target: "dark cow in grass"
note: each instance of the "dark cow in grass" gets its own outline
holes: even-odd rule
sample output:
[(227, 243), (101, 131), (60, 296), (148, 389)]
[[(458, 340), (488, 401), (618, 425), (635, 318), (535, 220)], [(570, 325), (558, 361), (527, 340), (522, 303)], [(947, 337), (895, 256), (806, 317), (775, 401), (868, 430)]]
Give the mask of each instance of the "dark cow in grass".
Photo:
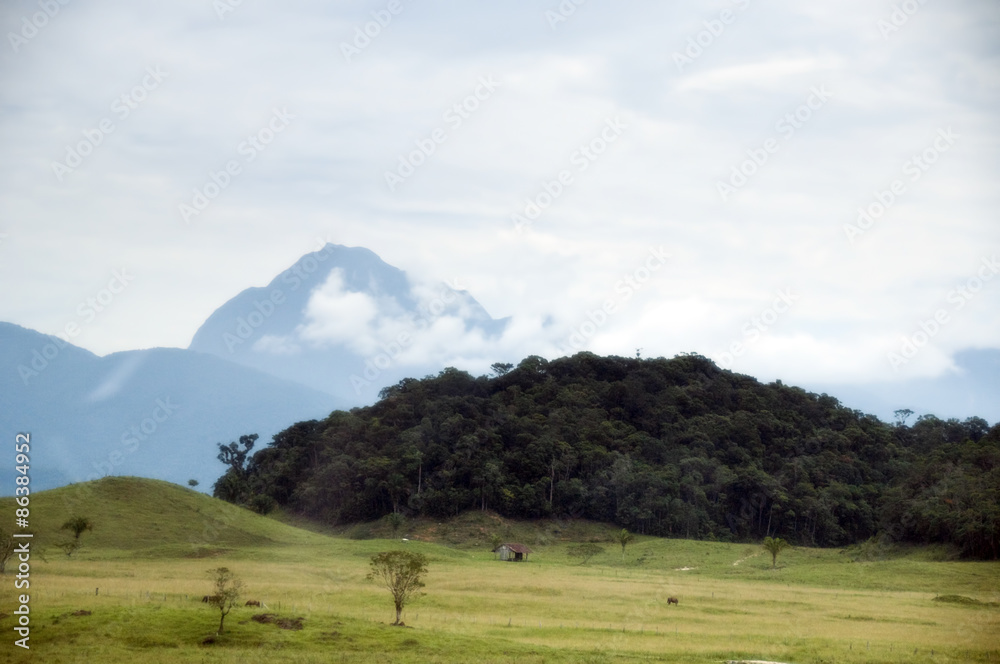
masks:
[(675, 604), (679, 605), (679, 601), (677, 598), (673, 597), (668, 597), (667, 601), (668, 605)]
[(262, 603), (258, 600), (248, 600), (245, 604), (245, 606), (249, 606), (260, 607)]

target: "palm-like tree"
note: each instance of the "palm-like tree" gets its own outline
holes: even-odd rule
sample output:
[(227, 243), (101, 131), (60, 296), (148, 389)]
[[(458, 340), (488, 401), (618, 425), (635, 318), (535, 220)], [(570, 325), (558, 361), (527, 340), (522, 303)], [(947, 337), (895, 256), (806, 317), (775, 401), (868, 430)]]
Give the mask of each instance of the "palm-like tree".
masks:
[(789, 543), (781, 538), (776, 538), (766, 537), (763, 541), (763, 546), (772, 556), (772, 569), (776, 568), (776, 560), (781, 551), (790, 546)]
[(623, 528), (620, 532), (616, 533), (613, 537), (613, 541), (619, 544), (622, 549), (622, 560), (625, 561), (625, 556), (626, 546), (634, 540), (634, 535)]

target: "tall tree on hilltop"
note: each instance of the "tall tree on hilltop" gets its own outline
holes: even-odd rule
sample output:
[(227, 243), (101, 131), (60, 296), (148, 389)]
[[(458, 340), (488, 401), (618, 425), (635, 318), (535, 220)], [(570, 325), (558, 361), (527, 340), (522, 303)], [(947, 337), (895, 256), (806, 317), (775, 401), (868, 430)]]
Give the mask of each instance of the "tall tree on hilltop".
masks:
[(227, 445), (222, 443), (216, 443), (219, 449), (218, 460), (227, 465), (230, 469), (213, 485), (213, 496), (237, 504), (246, 503), (249, 499), (248, 472), (248, 456), (258, 438), (258, 434), (241, 435), (238, 442), (231, 442)]
[(220, 451), (217, 457), (221, 462), (229, 466), (239, 477), (246, 477), (246, 469), (245, 465), (248, 456), (258, 438), (258, 434), (242, 435), (238, 442), (231, 442), (227, 445), (221, 443), (217, 443)]

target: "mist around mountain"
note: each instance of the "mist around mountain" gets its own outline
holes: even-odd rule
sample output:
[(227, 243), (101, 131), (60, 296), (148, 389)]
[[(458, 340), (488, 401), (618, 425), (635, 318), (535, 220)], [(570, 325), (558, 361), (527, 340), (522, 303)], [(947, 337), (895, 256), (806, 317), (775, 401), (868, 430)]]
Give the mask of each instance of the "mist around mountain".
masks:
[[(32, 488), (39, 490), (110, 475), (137, 475), (184, 484), (190, 479), (198, 479), (200, 490), (206, 490), (224, 469), (218, 460), (216, 442), (227, 442), (250, 430), (257, 432), (266, 439), (298, 419), (321, 417), (342, 405), (326, 394), (203, 354), (181, 349), (160, 348), (122, 352), (100, 357), (58, 338), (7, 323), (0, 323), (0, 429), (10, 442), (19, 432), (31, 433), (30, 475)], [(5, 493), (12, 492), (15, 471), (10, 463), (0, 470)]]
[(430, 287), (414, 283), (404, 272), (387, 264), (369, 249), (329, 244), (303, 257), (264, 287), (247, 288), (217, 309), (196, 332), (189, 348), (323, 391), (350, 405), (360, 405), (374, 401), (380, 389), (409, 376), (437, 373), (452, 358), (443, 356), (449, 336), (473, 335), (485, 340), (499, 338), (507, 324), (507, 319), (493, 319), (469, 293), (445, 284)]
[[(222, 473), (215, 445), (249, 433), (259, 433), (261, 445), (294, 422), (325, 417), (333, 410), (373, 404), (381, 391), (405, 380), (436, 375), (448, 365), (466, 369), (495, 353), (494, 360), (504, 360), (504, 335), (512, 326), (512, 319), (495, 319), (459, 285), (417, 283), (367, 249), (327, 244), (301, 258), (265, 286), (246, 289), (219, 307), (196, 332), (189, 348), (128, 351), (100, 357), (65, 341), (11, 324), (0, 323), (0, 423), (10, 436), (27, 429), (41, 442), (32, 473), (40, 489), (110, 474), (132, 474), (180, 482), (196, 478), (204, 488)], [(946, 419), (978, 416), (995, 423), (1000, 420), (1000, 350), (978, 349), (956, 355), (956, 371), (937, 378), (878, 384), (835, 385), (809, 384), (806, 389), (836, 396), (845, 406), (892, 422), (899, 408)]]
[[(189, 349), (159, 348), (120, 352), (101, 358), (64, 340), (11, 324), (0, 322), (0, 425), (11, 440), (19, 431), (32, 433), (32, 487), (44, 489), (109, 475), (135, 475), (183, 483), (195, 478), (205, 491), (222, 472), (217, 445), (251, 432), (261, 436), (261, 444), (295, 421), (324, 417), (334, 410), (373, 401), (381, 388), (413, 373), (433, 373), (439, 369), (426, 343), (450, 332), (492, 338), (502, 333), (507, 321), (492, 319), (469, 294), (443, 285), (431, 289), (417, 284), (368, 250), (329, 244), (303, 257), (265, 287), (247, 289), (222, 306), (199, 328)], [(3, 471), (6, 487), (13, 487), (13, 469)]]
[[(303, 257), (264, 287), (247, 288), (217, 309), (197, 332), (188, 348), (206, 353), (326, 392), (344, 404), (360, 406), (373, 403), (381, 389), (397, 384), (399, 380), (434, 375), (448, 365), (470, 370), (469, 338), (474, 338), (477, 359), (495, 347), (494, 361), (503, 359), (508, 351), (499, 341), (512, 319), (494, 319), (469, 293), (445, 284), (429, 287), (416, 284), (402, 271), (385, 263), (369, 249), (329, 244)], [(968, 349), (955, 356), (956, 370), (943, 376), (892, 382), (847, 384), (809, 383), (802, 386), (813, 391), (832, 394), (852, 408), (876, 415), (886, 422), (894, 421), (894, 410), (911, 409), (918, 415), (935, 415), (943, 418), (979, 416), (993, 422), (1000, 421), (1000, 349)], [(541, 351), (547, 339), (538, 339), (539, 354), (552, 357)]]

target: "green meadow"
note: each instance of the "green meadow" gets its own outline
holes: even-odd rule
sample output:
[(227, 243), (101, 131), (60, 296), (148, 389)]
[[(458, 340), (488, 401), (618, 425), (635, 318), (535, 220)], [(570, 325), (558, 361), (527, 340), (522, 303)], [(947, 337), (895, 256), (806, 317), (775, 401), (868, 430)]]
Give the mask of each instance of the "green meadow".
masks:
[[(785, 662), (1000, 662), (1000, 563), (955, 561), (941, 548), (901, 548), (874, 562), (853, 562), (849, 550), (792, 548), (779, 555), (777, 569), (759, 545), (638, 537), (625, 551), (607, 541), (611, 526), (581, 522), (512, 523), (487, 514), (470, 513), (448, 522), (408, 522), (394, 540), (382, 524), (327, 530), (277, 515), (266, 518), (176, 485), (132, 478), (108, 478), (32, 495), (31, 523), (36, 534), (30, 572), (31, 651), (14, 647), (18, 590), (14, 589), (15, 560), (0, 579), (0, 661), (148, 663), (207, 662), (720, 662), (740, 659)], [(405, 609), (405, 627), (389, 626), (395, 615), (388, 592), (365, 579), (371, 554), (395, 548), (419, 551), (430, 559), (424, 594)], [(237, 607), (226, 619), (224, 635), (216, 635), (219, 611), (200, 600), (212, 590), (208, 570), (222, 565), (234, 570), (245, 582), (244, 598), (262, 601), (262, 608)], [(495, 561), (489, 542), (492, 534), (529, 545), (533, 551), (526, 564)], [(72, 536), (59, 527), (74, 514), (90, 517), (95, 529), (82, 535), (83, 547), (69, 558), (56, 545)], [(603, 541), (604, 551), (585, 564), (567, 555), (568, 546), (584, 541)], [(13, 499), (0, 499), (0, 508), (13, 515)], [(252, 619), (266, 612), (272, 620)]]

